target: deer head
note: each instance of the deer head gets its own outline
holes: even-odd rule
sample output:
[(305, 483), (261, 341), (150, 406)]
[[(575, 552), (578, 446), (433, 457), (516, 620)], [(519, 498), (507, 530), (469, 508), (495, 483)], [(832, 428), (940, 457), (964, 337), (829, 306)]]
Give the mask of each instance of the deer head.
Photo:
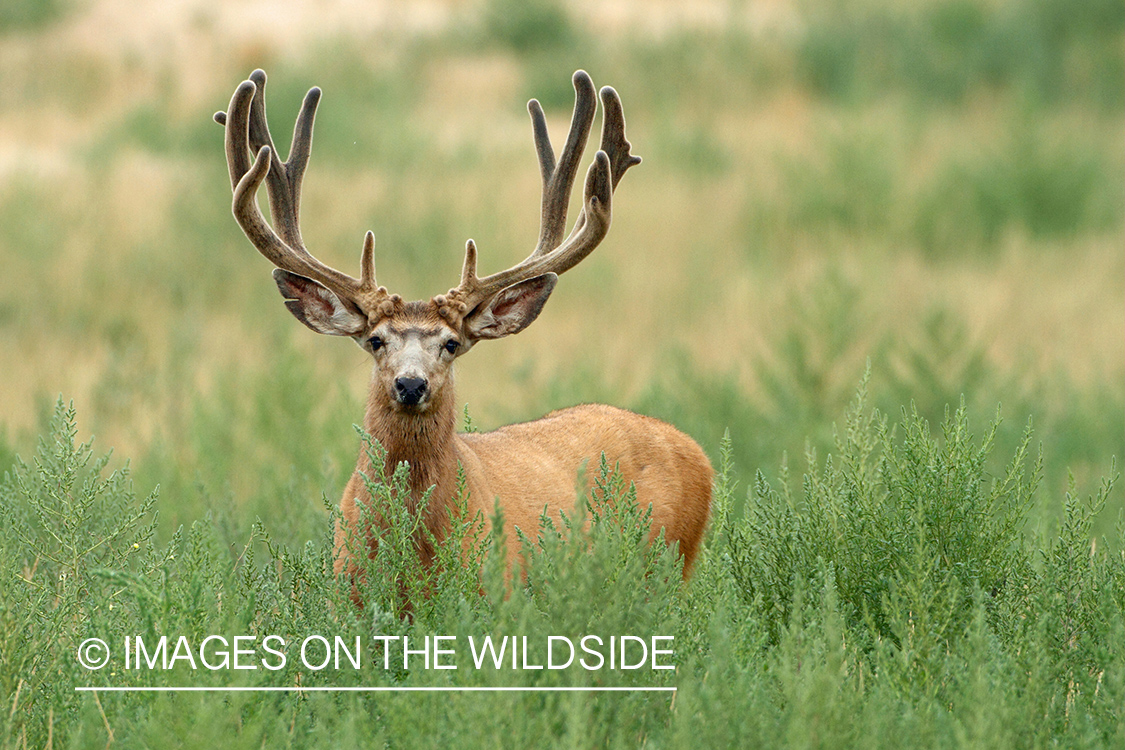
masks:
[[(570, 233), (564, 237), (569, 197), (596, 111), (596, 93), (589, 75), (579, 70), (573, 76), (576, 99), (570, 129), (561, 157), (556, 161), (540, 103), (533, 99), (528, 104), (543, 183), (539, 239), (532, 253), (515, 267), (480, 278), (477, 274), (477, 249), (472, 239), (467, 242), (460, 285), (425, 301), (407, 302), (376, 282), (373, 232), (364, 237), (358, 280), (324, 264), (307, 251), (299, 228), (300, 187), (310, 154), (314, 116), (322, 93), (318, 87), (308, 91), (297, 119), (288, 160), (281, 162), (267, 127), (265, 109), (266, 73), (257, 69), (235, 91), (227, 111), (216, 113), (215, 120), (225, 126), (225, 149), (232, 187), (234, 216), (254, 247), (278, 268), (272, 273), (287, 307), (296, 318), (317, 333), (350, 337), (375, 358), (375, 392), (387, 406), (405, 414), (425, 414), (444, 399), (453, 361), (482, 340), (499, 338), (520, 332), (537, 318), (561, 274), (578, 264), (601, 242), (610, 227), (612, 194), (625, 171), (642, 160), (630, 154), (620, 97), (606, 86), (599, 92), (604, 111), (601, 147), (586, 175), (582, 209)], [(266, 180), (273, 226), (266, 222), (257, 205), (257, 189)]]

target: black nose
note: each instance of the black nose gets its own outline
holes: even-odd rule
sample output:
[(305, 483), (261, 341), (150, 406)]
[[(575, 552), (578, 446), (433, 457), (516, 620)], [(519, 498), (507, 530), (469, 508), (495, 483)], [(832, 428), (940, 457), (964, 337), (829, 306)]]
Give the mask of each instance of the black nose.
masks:
[(405, 405), (417, 405), (426, 395), (428, 386), (426, 380), (421, 378), (407, 377), (396, 378), (394, 385), (397, 398), (399, 402)]

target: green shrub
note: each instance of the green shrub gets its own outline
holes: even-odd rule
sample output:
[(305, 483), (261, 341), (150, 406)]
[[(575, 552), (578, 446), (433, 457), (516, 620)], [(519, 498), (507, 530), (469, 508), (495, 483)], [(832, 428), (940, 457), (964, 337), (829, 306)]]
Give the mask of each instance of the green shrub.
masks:
[[(498, 736), (526, 745), (637, 746), (768, 746), (897, 747), (904, 736), (920, 747), (1029, 746), (1048, 740), (1066, 747), (1115, 746), (1125, 737), (1125, 555), (1090, 540), (1093, 519), (1107, 501), (1112, 480), (1086, 501), (1071, 490), (1059, 535), (1049, 540), (1029, 538), (1024, 527), (1041, 462), (1028, 459), (1029, 431), (1003, 472), (990, 474), (996, 424), (975, 439), (964, 407), (948, 415), (938, 438), (915, 412), (906, 410), (897, 429), (868, 409), (861, 389), (828, 458), (811, 455), (798, 494), (784, 465), (775, 487), (760, 472), (746, 510), (738, 511), (731, 439), (721, 446), (712, 526), (689, 584), (681, 584), (679, 562), (664, 545), (648, 546), (648, 513), (604, 460), (574, 511), (531, 530), (504, 530), (498, 517), (488, 538), (462, 517), (433, 569), (419, 565), (417, 517), (404, 510), (405, 473), (367, 478), (383, 526), (375, 556), (363, 560), (363, 609), (349, 601), (353, 581), (333, 576), (332, 513), (315, 537), (293, 548), (273, 539), (262, 520), (232, 546), (208, 516), (176, 532), (165, 546), (152, 542), (154, 495), (138, 501), (123, 468), (104, 477), (106, 459), (93, 461), (90, 444), (75, 444), (75, 413), (60, 402), (32, 465), (19, 462), (2, 484), (0, 680), (6, 699), (3, 745), (152, 746), (175, 734), (187, 746), (309, 746), (378, 741), (392, 747), (417, 744), (495, 745)], [(516, 671), (473, 665), (467, 648), (456, 651), (457, 670), (441, 671), (404, 663), (395, 641), (366, 652), (360, 669), (308, 670), (293, 660), (275, 671), (194, 670), (182, 661), (167, 669), (81, 668), (74, 650), (86, 637), (143, 639), (276, 634), (294, 642), (305, 634), (337, 634), (346, 643), (381, 636), (527, 637), (530, 642), (589, 633), (674, 636), (675, 672)], [(343, 693), (75, 693), (75, 686), (285, 687), (309, 687), (678, 687), (677, 695), (638, 692), (602, 694)], [(526, 571), (508, 575), (501, 546), (505, 532), (522, 538)], [(1110, 544), (1120, 548), (1125, 532), (1123, 517)]]

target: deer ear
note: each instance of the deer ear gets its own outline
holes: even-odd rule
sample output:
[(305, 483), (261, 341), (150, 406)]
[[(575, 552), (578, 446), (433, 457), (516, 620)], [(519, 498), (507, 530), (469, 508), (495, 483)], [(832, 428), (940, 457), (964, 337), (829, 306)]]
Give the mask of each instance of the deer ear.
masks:
[(348, 308), (335, 293), (314, 280), (280, 269), (274, 269), (273, 276), (278, 288), (285, 300), (285, 305), (296, 318), (315, 332), (330, 335), (352, 336), (361, 332), (367, 325), (366, 319)]
[(548, 273), (505, 288), (475, 310), (465, 319), (465, 329), (468, 336), (474, 340), (499, 338), (517, 333), (532, 323), (538, 316), (556, 284), (558, 277), (555, 273)]

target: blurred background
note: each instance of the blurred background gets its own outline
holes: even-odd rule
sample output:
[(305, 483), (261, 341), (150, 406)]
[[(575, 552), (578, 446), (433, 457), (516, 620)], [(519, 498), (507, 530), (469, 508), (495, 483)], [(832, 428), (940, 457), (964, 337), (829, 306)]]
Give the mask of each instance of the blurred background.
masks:
[[(140, 492), (160, 484), (161, 534), (210, 512), (239, 540), (259, 515), (282, 541), (297, 542), (324, 528), (324, 501), (335, 503), (354, 462), (370, 360), (348, 341), (315, 335), (286, 313), (262, 259), (232, 219), (221, 129), (210, 118), (256, 66), (269, 72), (269, 121), (283, 152), (304, 91), (324, 88), (303, 196), (302, 231), (313, 253), (355, 275), (364, 230), (375, 231), (379, 280), (409, 298), (427, 298), (456, 284), (466, 237), (476, 238), (485, 273), (509, 266), (532, 249), (538, 228), (539, 177), (525, 101), (540, 98), (559, 143), (572, 105), (571, 72), (580, 67), (621, 93), (634, 150), (646, 159), (615, 194), (613, 231), (593, 255), (565, 276), (538, 322), (519, 336), (481, 346), (458, 364), (458, 391), (476, 425), (487, 429), (582, 401), (605, 401), (668, 419), (695, 437), (713, 457), (727, 428), (744, 487), (759, 468), (774, 476), (785, 459), (799, 477), (809, 448), (823, 458), (870, 361), (869, 403), (895, 420), (911, 403), (937, 427), (947, 406), (965, 400), (979, 435), (1001, 407), (998, 456), (1010, 456), (1030, 418), (1046, 457), (1038, 527), (1049, 532), (1072, 476), (1083, 494), (1125, 454), (1125, 10), (1120, 0), (731, 0), (655, 1), (449, 0), (406, 1), (3, 0), (0, 23), (0, 467), (30, 454), (57, 397), (75, 400), (83, 435), (130, 464)], [(1102, 524), (1112, 524), (1124, 497), (1119, 485)]]

